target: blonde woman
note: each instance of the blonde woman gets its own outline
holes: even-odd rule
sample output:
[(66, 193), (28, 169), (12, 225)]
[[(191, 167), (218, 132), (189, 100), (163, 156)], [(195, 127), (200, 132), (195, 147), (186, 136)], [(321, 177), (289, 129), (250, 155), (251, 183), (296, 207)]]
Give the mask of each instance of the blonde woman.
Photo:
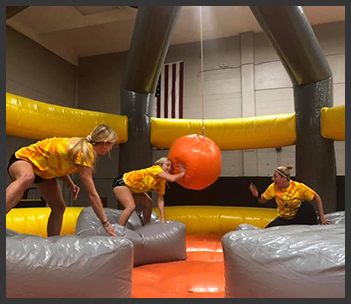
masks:
[(77, 171), (86, 190), (93, 209), (106, 231), (112, 236), (116, 236), (113, 228), (107, 220), (100, 197), (97, 192), (93, 181), (92, 174), (94, 170), (94, 163), (97, 155), (104, 155), (112, 149), (117, 140), (117, 134), (108, 126), (103, 124), (98, 126), (86, 137), (82, 138), (78, 137), (68, 138), (48, 138), (18, 150), (10, 158), (7, 170), (13, 181), (6, 189), (6, 213), (16, 206), (22, 197), (26, 189), (34, 183), (39, 192), (49, 205), (51, 210), (47, 228), (47, 236), (59, 235), (61, 230), (64, 211), (66, 206), (62, 194), (57, 178), (61, 178), (63, 182), (73, 195), (73, 200), (77, 199), (80, 189), (72, 180), (69, 175)]
[(293, 167), (291, 164), (286, 167), (284, 166), (277, 167), (274, 172), (272, 179), (273, 183), (266, 189), (264, 193), (260, 195), (256, 187), (252, 182), (249, 187), (249, 188), (253, 196), (257, 199), (259, 203), (265, 203), (274, 198), (277, 204), (277, 218), (268, 224), (266, 228), (275, 226), (299, 224), (307, 224), (309, 225), (318, 224), (318, 222), (315, 210), (313, 206), (309, 201), (315, 200), (319, 215), (319, 220), (322, 225), (330, 224), (330, 221), (325, 218), (322, 201), (321, 197), (313, 190), (304, 184), (294, 181), (290, 179), (290, 171)]
[(118, 224), (125, 226), (136, 207), (136, 203), (141, 204), (143, 208), (144, 225), (148, 224), (150, 221), (153, 205), (153, 201), (147, 192), (158, 192), (157, 201), (161, 216), (161, 222), (165, 223), (164, 198), (166, 182), (174, 182), (185, 176), (185, 170), (180, 163), (180, 173), (176, 174), (172, 174), (172, 163), (168, 158), (164, 157), (156, 161), (154, 165), (148, 168), (139, 170), (132, 171), (125, 173), (121, 176), (117, 177), (113, 183), (113, 192), (117, 199), (125, 208), (120, 217)]

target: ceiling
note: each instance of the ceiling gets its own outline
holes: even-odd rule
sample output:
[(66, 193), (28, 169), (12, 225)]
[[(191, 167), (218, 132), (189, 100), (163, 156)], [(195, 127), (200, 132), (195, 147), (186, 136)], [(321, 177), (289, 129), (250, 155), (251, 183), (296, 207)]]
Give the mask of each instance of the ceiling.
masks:
[[(138, 8), (126, 6), (30, 6), (24, 9), (16, 11), (6, 20), (6, 24), (10, 27), (30, 38), (72, 64), (77, 65), (80, 57), (92, 56), (125, 51), (129, 49)], [(262, 31), (248, 6), (203, 6), (200, 11), (200, 6), (183, 6), (171, 40), (171, 45), (200, 41), (200, 12), (202, 12), (202, 31), (204, 40), (234, 36), (249, 31), (258, 32)], [(312, 25), (341, 21), (345, 20), (345, 6), (303, 6), (306, 15)]]

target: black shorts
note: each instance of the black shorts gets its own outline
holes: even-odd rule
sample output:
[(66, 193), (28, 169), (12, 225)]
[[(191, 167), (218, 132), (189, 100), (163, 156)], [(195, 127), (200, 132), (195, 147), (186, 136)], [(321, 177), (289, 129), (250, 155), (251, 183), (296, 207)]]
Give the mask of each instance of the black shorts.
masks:
[(265, 228), (274, 227), (274, 226), (291, 225), (318, 225), (318, 221), (316, 211), (311, 203), (307, 201), (303, 201), (300, 206), (296, 215), (293, 219), (286, 219), (279, 217), (278, 217), (267, 225)]
[(116, 188), (114, 187), (126, 186), (124, 181), (123, 179), (123, 175), (122, 175), (118, 177), (117, 177), (114, 181), (112, 185), (112, 189)]
[[(15, 156), (15, 154), (12, 154), (12, 155), (9, 160), (8, 166), (7, 167), (7, 171), (12, 180), (13, 180), (10, 174), (9, 173), (9, 169), (12, 164), (17, 161), (25, 161), (21, 159), (20, 159)], [(33, 183), (40, 183), (46, 180), (41, 177), (35, 174), (33, 175), (35, 175), (35, 179)]]

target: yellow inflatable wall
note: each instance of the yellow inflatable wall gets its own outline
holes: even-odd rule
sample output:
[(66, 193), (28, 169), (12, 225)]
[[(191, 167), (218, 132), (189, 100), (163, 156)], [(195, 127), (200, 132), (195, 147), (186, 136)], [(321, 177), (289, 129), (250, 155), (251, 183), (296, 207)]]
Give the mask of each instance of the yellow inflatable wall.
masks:
[(119, 144), (124, 143), (128, 140), (128, 118), (124, 116), (105, 113), (82, 110), (54, 105), (41, 102), (22, 97), (14, 94), (6, 93), (6, 134), (14, 136), (40, 140), (45, 138), (54, 137), (86, 137), (98, 124), (105, 124), (110, 126), (117, 134)]
[[(6, 216), (6, 228), (25, 234), (32, 234), (39, 235), (43, 237), (47, 237), (47, 224), (48, 220), (51, 210), (49, 207), (43, 207), (41, 208), (13, 208)], [(62, 228), (61, 235), (73, 235), (78, 217), (80, 213), (85, 207), (67, 207), (64, 216)]]
[(345, 141), (345, 105), (335, 107), (331, 108), (323, 107), (321, 110), (321, 133), (324, 138), (326, 138), (338, 141)]
[[(245, 223), (263, 228), (276, 217), (276, 209), (268, 208), (234, 207), (210, 206), (170, 206), (165, 208), (166, 220), (178, 221), (183, 223), (187, 226), (186, 231), (186, 235), (207, 236), (222, 236), (226, 233), (237, 229), (238, 225)], [(19, 233), (34, 234), (46, 237), (47, 235), (46, 228), (51, 209), (48, 206), (43, 208), (13, 208), (6, 216), (6, 227)], [(68, 234), (74, 234), (75, 227), (80, 213), (84, 207), (67, 207), (65, 211), (61, 235)], [(152, 210), (160, 216), (158, 208)]]
[[(207, 236), (222, 236), (228, 232), (236, 230), (239, 225), (245, 223), (253, 225), (257, 227), (263, 228), (274, 219), (276, 218), (277, 214), (276, 209), (268, 208), (246, 207), (234, 207), (212, 206), (170, 206), (165, 208), (165, 212), (166, 220), (177, 221), (184, 223), (186, 226), (186, 235)], [(160, 217), (159, 209), (154, 207), (153, 211)]]
[[(212, 139), (221, 150), (235, 150), (280, 147), (294, 145), (296, 141), (296, 125), (295, 114), (289, 114), (269, 115), (265, 116), (233, 119), (209, 119), (205, 120), (206, 137)], [(173, 142), (179, 137), (191, 134), (202, 134), (202, 119), (169, 119), (151, 118), (151, 143), (154, 147), (166, 149), (170, 148)]]

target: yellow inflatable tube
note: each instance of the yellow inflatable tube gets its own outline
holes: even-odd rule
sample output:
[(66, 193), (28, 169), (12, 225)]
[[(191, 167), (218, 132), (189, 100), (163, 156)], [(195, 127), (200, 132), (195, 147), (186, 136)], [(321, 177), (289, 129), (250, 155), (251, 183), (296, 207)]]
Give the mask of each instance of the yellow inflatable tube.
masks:
[(128, 118), (124, 116), (112, 114), (82, 110), (49, 104), (33, 100), (6, 92), (6, 134), (14, 136), (40, 140), (45, 138), (54, 137), (86, 137), (98, 124), (105, 124), (110, 126), (117, 133), (118, 139), (118, 143), (125, 143), (128, 139)]
[[(186, 235), (209, 236), (222, 236), (226, 233), (237, 229), (238, 225), (245, 223), (263, 228), (276, 217), (276, 209), (266, 208), (238, 207), (204, 206), (171, 206), (165, 208), (166, 220), (170, 220), (182, 222), (187, 226)], [(51, 209), (48, 206), (43, 208), (13, 208), (6, 216), (6, 227), (19, 233), (34, 234), (46, 237), (47, 235), (46, 228)], [(65, 211), (61, 235), (70, 234), (74, 234), (76, 223), (80, 213), (85, 207), (67, 207)], [(152, 209), (160, 216), (158, 208)]]
[[(296, 124), (295, 113), (287, 114), (269, 115), (257, 117), (230, 119), (209, 119), (205, 120), (205, 136), (213, 140), (221, 150), (239, 150), (248, 149), (271, 148), (294, 145), (296, 141)], [(155, 147), (163, 149), (170, 148), (173, 142), (179, 137), (191, 134), (202, 134), (202, 119), (169, 119), (151, 118), (151, 144)]]
[(324, 138), (326, 138), (338, 141), (345, 141), (345, 105), (335, 107), (331, 108), (323, 107), (321, 110), (321, 133)]
[[(233, 207), (211, 206), (172, 206), (168, 207), (165, 207), (165, 214), (166, 220), (177, 221), (184, 223), (186, 226), (186, 235), (209, 236), (222, 236), (228, 232), (236, 230), (239, 225), (245, 223), (253, 225), (257, 227), (263, 228), (277, 216), (277, 212), (276, 209), (268, 208), (244, 207)], [(159, 209), (154, 207), (153, 211), (160, 217)]]
[[(47, 237), (47, 224), (48, 220), (51, 210), (49, 207), (43, 207), (41, 208), (13, 208), (6, 216), (6, 228), (25, 234), (32, 234), (39, 235), (43, 237)], [(73, 235), (78, 217), (80, 213), (85, 207), (67, 207), (64, 216), (62, 228), (61, 235), (67, 235), (65, 234)]]

